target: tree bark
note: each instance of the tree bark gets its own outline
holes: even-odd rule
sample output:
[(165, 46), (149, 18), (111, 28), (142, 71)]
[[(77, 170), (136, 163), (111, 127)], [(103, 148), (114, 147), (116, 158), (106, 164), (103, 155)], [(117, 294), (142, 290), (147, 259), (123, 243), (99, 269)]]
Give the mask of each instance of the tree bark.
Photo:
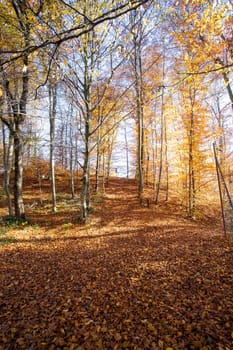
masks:
[(55, 163), (54, 148), (55, 128), (56, 109), (57, 101), (57, 89), (56, 82), (54, 85), (50, 80), (49, 87), (49, 112), (50, 132), (50, 172), (51, 182), (52, 202), (52, 211), (55, 212), (57, 211), (56, 204), (56, 190), (55, 169)]
[(195, 180), (195, 176), (193, 160), (193, 152), (194, 132), (194, 118), (193, 111), (190, 118), (189, 143), (189, 159), (188, 178), (188, 187), (189, 191), (188, 200), (188, 215), (191, 219), (195, 217), (195, 205), (196, 195)]
[(10, 133), (9, 132), (8, 143), (8, 147), (6, 144), (6, 138), (5, 129), (4, 125), (2, 125), (3, 143), (3, 147), (4, 157), (3, 155), (4, 161), (4, 188), (6, 193), (7, 199), (8, 211), (8, 215), (13, 218), (13, 212), (11, 196), (10, 187), (10, 178), (12, 165), (13, 151), (13, 139)]
[[(99, 190), (99, 180), (100, 162), (100, 155), (101, 137), (101, 122), (100, 107), (98, 104), (98, 116), (97, 123), (100, 125), (97, 131), (97, 142), (96, 159), (95, 177), (95, 192), (97, 193)], [(98, 91), (98, 99), (99, 97), (99, 89)]]
[(138, 162), (137, 166), (138, 182), (138, 192), (139, 204), (142, 205), (143, 200), (142, 196), (144, 187), (143, 160), (143, 113), (142, 90), (142, 71), (141, 56), (140, 58), (141, 53), (140, 49), (139, 44), (136, 37), (134, 37), (134, 67), (135, 81), (136, 103), (136, 111), (137, 133), (137, 158)]
[[(69, 131), (70, 143), (70, 178), (71, 196), (73, 200), (75, 198), (75, 194), (74, 177), (74, 153), (73, 136), (73, 125), (72, 121), (71, 119), (69, 125), (70, 129)], [(72, 109), (71, 111), (71, 118), (72, 120)]]
[(164, 86), (161, 87), (162, 91), (162, 93), (161, 100), (162, 98), (161, 105), (161, 109), (160, 126), (161, 130), (160, 135), (160, 157), (159, 166), (158, 179), (156, 189), (155, 200), (155, 204), (157, 205), (159, 201), (159, 197), (161, 185), (162, 176), (163, 168), (163, 160), (164, 142)]
[(85, 127), (85, 145), (84, 162), (83, 166), (82, 185), (80, 197), (81, 205), (80, 221), (82, 222), (86, 222), (88, 214), (89, 208), (89, 188), (90, 184), (89, 163), (90, 159), (89, 146), (89, 122), (90, 121), (86, 120)]
[(23, 192), (23, 138), (22, 136), (21, 125), (18, 123), (15, 124), (16, 129), (14, 133), (14, 167), (15, 165), (14, 174), (14, 197), (15, 217), (18, 219), (25, 219), (25, 214), (23, 198), (22, 194)]
[(124, 135), (125, 141), (126, 157), (126, 177), (129, 178), (129, 148), (127, 135), (126, 124), (124, 127)]
[[(23, 2), (18, 0), (11, 1), (14, 12), (16, 21), (15, 27), (16, 29), (18, 25), (18, 29), (21, 34), (21, 38), (23, 43), (23, 52), (21, 58), (22, 70), (20, 75), (10, 76), (8, 75), (13, 73), (11, 70), (7, 71), (1, 66), (0, 70), (2, 81), (2, 85), (6, 94), (7, 103), (9, 104), (10, 114), (10, 119), (1, 118), (2, 120), (8, 128), (14, 140), (14, 202), (15, 217), (18, 219), (25, 219), (25, 214), (22, 191), (23, 193), (23, 155), (24, 141), (22, 129), (26, 116), (26, 112), (29, 84), (29, 55), (28, 48), (30, 45), (30, 28), (31, 24), (29, 22), (27, 8)], [(14, 84), (10, 84), (10, 77)]]
[(168, 153), (168, 145), (167, 128), (167, 119), (165, 114), (164, 117), (164, 140), (165, 148), (164, 146), (165, 156), (165, 161), (166, 179), (166, 192), (165, 201), (168, 201), (169, 195), (169, 170)]
[(107, 164), (106, 177), (106, 185), (108, 185), (109, 181), (109, 180), (111, 169), (112, 154), (113, 150), (115, 134), (115, 132), (113, 132), (111, 136), (109, 135), (108, 134), (107, 153)]

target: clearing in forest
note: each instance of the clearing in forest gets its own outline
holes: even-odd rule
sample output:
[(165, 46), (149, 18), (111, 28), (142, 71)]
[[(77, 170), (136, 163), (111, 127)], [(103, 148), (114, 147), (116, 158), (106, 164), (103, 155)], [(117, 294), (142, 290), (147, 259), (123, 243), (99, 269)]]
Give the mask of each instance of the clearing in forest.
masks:
[(85, 226), (81, 226), (73, 220), (74, 212), (64, 209), (53, 215), (47, 210), (31, 209), (31, 216), (37, 217), (38, 225), (11, 228), (7, 234), (16, 237), (11, 243), (0, 246), (0, 350), (27, 349), (113, 350), (122, 349), (176, 350), (197, 349), (228, 350), (233, 349), (233, 248), (223, 237), (221, 223), (213, 219), (201, 223), (188, 220), (177, 203), (162, 203), (158, 206), (140, 207), (137, 202), (137, 187), (133, 180), (111, 179), (104, 198), (97, 198), (91, 222)]

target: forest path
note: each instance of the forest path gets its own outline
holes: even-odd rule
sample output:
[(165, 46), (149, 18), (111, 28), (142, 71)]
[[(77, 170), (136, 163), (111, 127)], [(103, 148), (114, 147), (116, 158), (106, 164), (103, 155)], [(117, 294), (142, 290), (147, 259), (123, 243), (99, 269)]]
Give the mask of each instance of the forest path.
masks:
[(110, 182), (103, 200), (93, 214), (92, 223), (82, 227), (76, 224), (55, 226), (51, 229), (53, 236), (49, 238), (49, 226), (36, 228), (36, 239), (23, 239), (24, 230), (20, 230), (22, 239), (0, 249), (0, 350), (26, 349), (115, 350), (120, 349), (147, 350), (229, 350), (233, 348), (233, 321), (232, 317), (233, 301), (233, 248), (224, 239), (220, 227), (186, 220), (177, 204), (163, 203), (163, 205), (140, 208), (137, 202), (137, 189), (134, 180), (115, 179)]
[(188, 231), (196, 230), (209, 233), (210, 230), (217, 232), (215, 233), (221, 235), (222, 227), (221, 217), (213, 217), (203, 220), (191, 220), (187, 218), (183, 207), (178, 201), (174, 200), (165, 201), (163, 190), (160, 196), (162, 199), (158, 205), (154, 205), (152, 198), (152, 189), (149, 197), (150, 201), (148, 208), (146, 199), (143, 206), (139, 206), (138, 199), (137, 182), (133, 179), (126, 179), (116, 178), (110, 180), (103, 201), (99, 207), (98, 214), (100, 218), (100, 226), (102, 229), (107, 228), (112, 232), (126, 233), (142, 231), (147, 232), (159, 230), (160, 231), (168, 232), (173, 230)]

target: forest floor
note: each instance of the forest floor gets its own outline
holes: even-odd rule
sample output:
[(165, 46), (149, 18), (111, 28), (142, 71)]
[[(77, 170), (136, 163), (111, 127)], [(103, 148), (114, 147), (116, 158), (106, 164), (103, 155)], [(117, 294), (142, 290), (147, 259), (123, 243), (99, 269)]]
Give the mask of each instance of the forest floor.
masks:
[[(111, 179), (105, 195), (94, 197), (95, 206), (90, 222), (82, 226), (76, 220), (77, 207), (75, 201), (65, 196), (60, 196), (58, 212), (53, 214), (46, 200), (39, 206), (38, 199), (41, 194), (34, 187), (32, 199), (32, 188), (26, 189), (25, 197), (28, 216), (35, 224), (10, 225), (6, 228), (1, 222), (0, 233), (0, 350), (24, 349), (29, 350), (53, 349), (86, 350), (146, 349), (151, 350), (190, 350), (195, 349), (208, 350), (233, 350), (233, 244), (228, 242), (223, 236), (220, 217), (192, 221), (187, 219), (180, 205), (174, 201), (164, 202), (157, 206), (139, 207), (137, 200), (137, 188), (134, 180), (118, 179)], [(1, 201), (0, 215), (6, 214), (5, 203)]]

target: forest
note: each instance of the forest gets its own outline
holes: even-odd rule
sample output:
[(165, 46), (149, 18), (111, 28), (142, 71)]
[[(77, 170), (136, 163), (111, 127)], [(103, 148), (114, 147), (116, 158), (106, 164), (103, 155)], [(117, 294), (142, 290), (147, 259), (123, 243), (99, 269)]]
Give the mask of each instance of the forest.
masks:
[(119, 349), (150, 350), (229, 350), (233, 348), (233, 256), (232, 252), (233, 228), (233, 86), (233, 2), (229, 0), (121, 0), (0, 0), (0, 215), (0, 350), (26, 349), (115, 350)]

